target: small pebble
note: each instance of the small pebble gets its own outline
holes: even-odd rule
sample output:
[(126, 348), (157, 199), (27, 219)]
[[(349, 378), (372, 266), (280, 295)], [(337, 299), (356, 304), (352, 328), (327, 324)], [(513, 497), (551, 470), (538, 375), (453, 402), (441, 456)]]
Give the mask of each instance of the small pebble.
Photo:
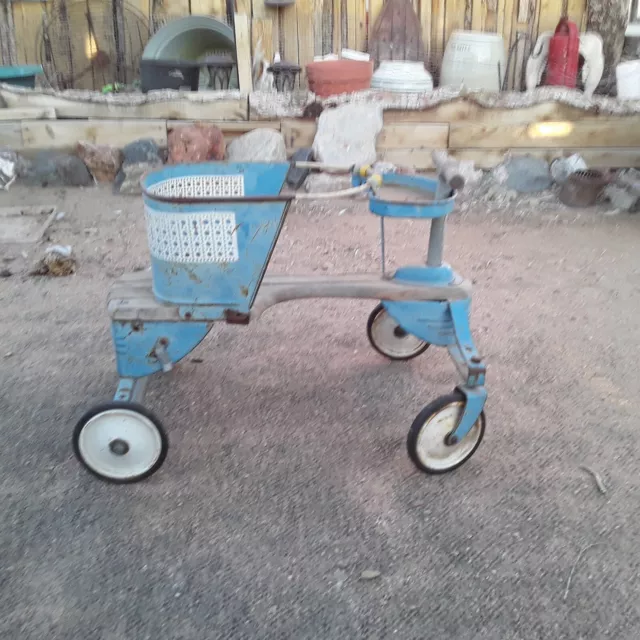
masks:
[(373, 580), (378, 578), (382, 575), (379, 571), (373, 570), (366, 570), (361, 573), (361, 579), (364, 580)]
[(9, 358), (13, 356), (13, 352), (8, 351), (10, 352), (5, 353), (4, 358)]
[(64, 211), (63, 213), (62, 211), (58, 213), (57, 214), (55, 218), (57, 222), (61, 220), (64, 219), (65, 215), (66, 215)]

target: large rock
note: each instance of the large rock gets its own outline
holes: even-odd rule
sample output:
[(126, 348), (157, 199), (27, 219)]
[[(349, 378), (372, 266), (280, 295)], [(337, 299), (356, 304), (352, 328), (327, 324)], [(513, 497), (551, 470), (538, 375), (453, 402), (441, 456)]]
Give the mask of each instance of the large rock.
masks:
[(78, 155), (83, 161), (97, 182), (109, 183), (113, 182), (123, 162), (123, 154), (120, 149), (106, 145), (97, 145), (83, 141), (77, 144), (76, 150)]
[(502, 165), (498, 168), (500, 173), (504, 173), (504, 184), (507, 188), (520, 193), (531, 193), (540, 192), (549, 189), (552, 185), (552, 178), (550, 172), (548, 163), (544, 160), (530, 156), (517, 156), (509, 159)]
[(122, 149), (123, 157), (123, 161), (122, 166), (115, 179), (114, 186), (114, 192), (126, 194), (137, 195), (141, 193), (140, 180), (143, 175), (148, 171), (161, 167), (163, 164), (163, 155), (157, 144), (152, 139), (142, 139), (133, 142), (127, 145)]
[(17, 177), (25, 176), (31, 166), (31, 162), (13, 150), (7, 147), (0, 147), (0, 158), (14, 164)]
[(234, 162), (281, 162), (286, 161), (286, 149), (284, 139), (280, 132), (266, 128), (258, 128), (232, 141), (228, 147), (228, 160)]
[(633, 193), (632, 190), (615, 184), (608, 184), (603, 191), (603, 197), (605, 201), (609, 201), (614, 209), (634, 213), (638, 211), (639, 196), (637, 193)]
[(129, 195), (138, 195), (142, 193), (140, 182), (143, 175), (153, 169), (163, 167), (161, 162), (154, 164), (144, 162), (138, 163), (123, 165), (116, 178), (114, 184), (114, 192)]
[(163, 159), (161, 151), (159, 147), (155, 141), (151, 139), (140, 139), (128, 144), (122, 149), (123, 157), (123, 165), (146, 163), (157, 164), (158, 162), (163, 163)]
[(223, 160), (225, 155), (225, 143), (222, 131), (215, 125), (200, 123), (175, 128), (168, 134), (168, 164), (184, 164)]
[(382, 108), (378, 105), (362, 104), (346, 104), (333, 109), (324, 110), (319, 117), (317, 131), (313, 144), (313, 149), (316, 159), (320, 162), (333, 165), (346, 166), (371, 164), (376, 161), (376, 139), (383, 127), (383, 115)]
[(83, 161), (78, 156), (52, 151), (43, 151), (36, 155), (31, 165), (26, 171), (23, 179), (28, 185), (46, 187), (58, 187), (67, 186), (74, 187), (94, 185), (94, 180)]

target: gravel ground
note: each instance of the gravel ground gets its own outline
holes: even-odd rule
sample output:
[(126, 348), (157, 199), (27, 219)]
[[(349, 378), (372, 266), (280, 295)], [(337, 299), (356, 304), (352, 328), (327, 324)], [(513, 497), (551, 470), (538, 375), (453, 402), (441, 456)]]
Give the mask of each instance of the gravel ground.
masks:
[[(640, 217), (513, 206), (494, 213), (473, 205), (452, 216), (447, 232), (447, 259), (475, 283), (472, 329), (489, 367), (486, 439), (477, 454), (457, 472), (433, 478), (417, 473), (406, 456), (405, 439), (412, 420), (423, 406), (455, 385), (454, 370), (445, 353), (434, 349), (410, 363), (388, 363), (369, 348), (364, 329), (373, 302), (322, 300), (280, 305), (250, 327), (217, 326), (202, 346), (173, 373), (152, 383), (145, 402), (166, 424), (172, 444), (165, 466), (147, 482), (121, 488), (101, 483), (85, 472), (70, 454), (72, 426), (88, 407), (111, 398), (116, 381), (104, 298), (115, 276), (149, 264), (140, 200), (117, 198), (104, 190), (31, 191), (12, 189), (0, 203), (55, 203), (66, 215), (51, 228), (49, 241), (73, 245), (78, 257), (78, 273), (66, 278), (28, 277), (27, 272), (43, 248), (31, 247), (26, 259), (15, 246), (2, 251), (13, 277), (0, 280), (0, 489), (2, 493), (0, 637), (24, 640), (113, 640), (235, 638), (350, 639), (637, 639), (640, 635), (640, 571), (638, 345), (640, 341)], [(334, 203), (293, 208), (271, 264), (271, 272), (335, 272), (377, 269), (377, 221), (362, 204)], [(421, 223), (390, 224), (388, 240), (391, 264), (418, 262), (424, 251)], [(583, 464), (600, 473), (606, 489), (603, 495)], [(366, 570), (381, 572), (376, 580), (361, 579)]]

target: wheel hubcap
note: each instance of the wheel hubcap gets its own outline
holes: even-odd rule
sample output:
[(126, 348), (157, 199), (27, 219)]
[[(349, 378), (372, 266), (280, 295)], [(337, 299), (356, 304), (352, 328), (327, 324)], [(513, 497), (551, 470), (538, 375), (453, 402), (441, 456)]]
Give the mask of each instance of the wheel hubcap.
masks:
[(129, 444), (123, 440), (119, 439), (116, 439), (109, 443), (109, 448), (114, 455), (122, 456), (127, 454), (129, 450)]
[(424, 466), (436, 470), (444, 470), (455, 466), (464, 460), (473, 450), (481, 434), (481, 418), (478, 419), (469, 432), (462, 440), (455, 441), (451, 434), (457, 426), (459, 417), (463, 409), (463, 402), (456, 402), (445, 406), (436, 413), (431, 415), (422, 427), (418, 436), (416, 449), (419, 458)]
[(407, 332), (383, 309), (376, 316), (371, 326), (371, 336), (376, 346), (385, 354), (393, 358), (408, 358), (420, 352), (425, 346), (426, 342)]
[(107, 410), (90, 418), (83, 427), (78, 438), (78, 450), (85, 464), (99, 475), (116, 480), (125, 480), (137, 477), (149, 471), (161, 456), (163, 447), (163, 440), (160, 432), (149, 418), (131, 409), (118, 408)]

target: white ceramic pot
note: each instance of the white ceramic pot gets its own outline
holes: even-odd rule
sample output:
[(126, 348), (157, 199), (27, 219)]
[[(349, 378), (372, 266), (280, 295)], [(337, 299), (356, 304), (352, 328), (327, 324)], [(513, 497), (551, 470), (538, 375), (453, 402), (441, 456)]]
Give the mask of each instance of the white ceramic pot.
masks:
[(506, 68), (506, 61), (504, 41), (501, 35), (490, 33), (483, 33), (471, 31), (454, 31), (447, 44), (444, 55), (441, 69), (440, 86), (450, 86), (458, 88), (462, 85), (471, 90), (477, 90), (500, 91)]
[(433, 87), (432, 77), (426, 70), (423, 63), (410, 61), (382, 61), (372, 77), (371, 84), (371, 88), (383, 91), (402, 93), (424, 93), (432, 91)]

